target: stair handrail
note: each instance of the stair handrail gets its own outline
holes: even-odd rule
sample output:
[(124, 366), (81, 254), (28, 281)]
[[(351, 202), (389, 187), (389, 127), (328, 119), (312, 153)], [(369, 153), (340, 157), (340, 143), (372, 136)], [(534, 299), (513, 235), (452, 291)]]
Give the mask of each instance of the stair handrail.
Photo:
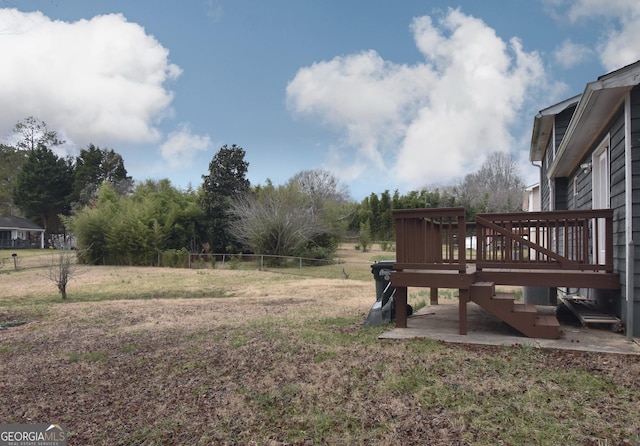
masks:
[[(485, 268), (497, 268), (528, 269), (533, 268), (604, 271), (613, 273), (613, 209), (597, 209), (595, 210), (578, 210), (534, 212), (480, 214), (476, 216), (478, 243), (476, 266), (478, 270)], [(501, 239), (506, 246), (501, 249), (502, 256), (497, 256), (495, 246), (492, 251), (487, 249), (487, 239)], [(604, 259), (600, 261), (597, 253), (604, 248)], [(600, 246), (599, 231), (604, 237), (604, 246)], [(514, 251), (519, 254), (517, 260), (513, 255)]]

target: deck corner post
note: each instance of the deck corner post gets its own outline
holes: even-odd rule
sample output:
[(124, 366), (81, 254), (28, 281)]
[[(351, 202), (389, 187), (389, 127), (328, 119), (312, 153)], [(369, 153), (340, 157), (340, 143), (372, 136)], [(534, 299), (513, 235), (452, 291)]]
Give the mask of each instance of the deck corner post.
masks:
[(395, 295), (396, 303), (395, 301), (396, 319), (396, 328), (407, 328), (407, 287), (397, 287)]
[(430, 290), (430, 305), (438, 305), (438, 288), (436, 287), (431, 287)]
[(460, 288), (459, 291), (459, 335), (467, 335), (467, 304), (469, 296), (469, 289)]

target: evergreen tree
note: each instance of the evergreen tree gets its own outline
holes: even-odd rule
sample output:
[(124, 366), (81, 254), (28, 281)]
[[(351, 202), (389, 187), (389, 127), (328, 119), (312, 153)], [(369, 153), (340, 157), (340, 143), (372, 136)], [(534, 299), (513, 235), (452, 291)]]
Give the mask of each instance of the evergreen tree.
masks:
[(360, 224), (359, 233), (359, 242), (362, 248), (363, 252), (368, 252), (371, 242), (371, 230), (368, 221)]
[(16, 149), (10, 146), (0, 144), (0, 216), (10, 216), (17, 215), (18, 211), (16, 208), (12, 198), (14, 185), (18, 173), (22, 165), (26, 159), (27, 152)]
[(25, 161), (17, 174), (13, 192), (13, 200), (26, 216), (33, 219), (44, 227), (46, 237), (60, 230), (58, 214), (68, 214), (70, 209), (69, 200), (73, 182), (72, 166), (70, 161), (58, 157), (47, 147), (40, 145), (39, 147), (29, 150)]
[(249, 164), (244, 160), (245, 150), (233, 144), (231, 148), (224, 145), (213, 158), (209, 165), (209, 175), (203, 175), (203, 183), (200, 203), (204, 212), (207, 223), (207, 237), (214, 252), (231, 252), (239, 249), (233, 237), (229, 232), (230, 218), (229, 212), (231, 199), (245, 193), (250, 190), (250, 183), (245, 177)]
[(65, 144), (62, 140), (58, 139), (56, 132), (48, 129), (46, 123), (32, 116), (16, 124), (14, 128), (14, 133), (18, 139), (16, 147), (20, 152), (25, 154), (25, 159), (15, 175), (12, 192), (13, 203), (20, 208), (22, 214), (35, 220), (45, 228), (47, 238), (51, 233), (60, 231), (60, 222), (57, 214), (69, 212), (69, 197), (72, 185), (72, 161), (60, 158), (52, 152), (53, 147)]
[(393, 238), (394, 226), (392, 211), (392, 206), (391, 197), (389, 191), (385, 190), (381, 195), (379, 203), (379, 233), (378, 235), (380, 240), (390, 240)]
[(130, 192), (133, 183), (131, 178), (127, 174), (122, 157), (113, 150), (101, 149), (91, 144), (86, 149), (82, 149), (79, 156), (76, 159), (74, 171), (74, 181), (71, 201), (79, 205), (87, 205), (94, 198), (98, 188), (105, 181), (111, 183), (118, 192), (125, 193)]
[(398, 190), (396, 189), (394, 192), (392, 199), (392, 208), (395, 209), (403, 209), (403, 208), (400, 195)]
[(368, 219), (369, 224), (371, 237), (377, 240), (380, 238), (381, 222), (380, 205), (380, 201), (378, 195), (374, 193), (372, 193), (369, 198), (370, 214), (369, 221)]

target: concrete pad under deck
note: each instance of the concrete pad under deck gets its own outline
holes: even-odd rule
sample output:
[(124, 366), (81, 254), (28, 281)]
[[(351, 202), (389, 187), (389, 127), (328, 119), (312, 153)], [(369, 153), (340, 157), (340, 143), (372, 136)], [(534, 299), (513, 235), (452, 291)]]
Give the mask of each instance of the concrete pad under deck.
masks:
[[(628, 341), (624, 334), (615, 333), (605, 328), (583, 327), (577, 321), (563, 313), (558, 317), (562, 334), (560, 339), (539, 339), (526, 337), (473, 302), (467, 303), (468, 335), (459, 335), (458, 300), (447, 300), (435, 305), (426, 306), (407, 319), (407, 328), (394, 328), (380, 335), (378, 339), (402, 339), (425, 338), (439, 340), (444, 342), (489, 345), (524, 345), (541, 348), (623, 354), (640, 355), (640, 345), (636, 339), (632, 342)], [(553, 311), (553, 308), (539, 307), (539, 312)]]

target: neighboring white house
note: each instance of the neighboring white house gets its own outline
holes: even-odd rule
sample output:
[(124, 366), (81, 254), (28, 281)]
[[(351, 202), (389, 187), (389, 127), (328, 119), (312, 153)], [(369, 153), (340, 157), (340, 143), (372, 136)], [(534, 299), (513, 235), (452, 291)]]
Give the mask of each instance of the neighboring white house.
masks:
[(529, 212), (534, 212), (541, 211), (540, 189), (540, 185), (541, 184), (537, 183), (528, 187), (524, 190), (523, 203), (523, 210)]
[(30, 220), (25, 218), (15, 217), (0, 217), (0, 249), (14, 249), (37, 248), (45, 248), (44, 237), (45, 230)]

